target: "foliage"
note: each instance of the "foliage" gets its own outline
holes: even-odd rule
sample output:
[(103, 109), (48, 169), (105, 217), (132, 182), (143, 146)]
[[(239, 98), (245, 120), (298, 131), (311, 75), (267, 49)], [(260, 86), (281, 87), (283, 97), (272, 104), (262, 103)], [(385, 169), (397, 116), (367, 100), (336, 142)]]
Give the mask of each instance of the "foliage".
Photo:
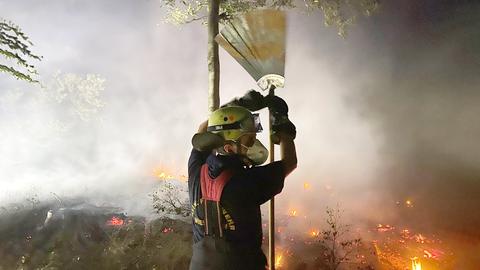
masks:
[[(90, 122), (94, 122), (101, 119), (101, 114), (105, 106), (104, 93), (106, 86), (105, 79), (97, 74), (67, 74), (58, 72), (48, 79), (45, 84), (40, 85), (38, 91), (26, 91), (17, 88), (13, 89), (4, 89), (0, 93), (0, 109), (4, 112), (9, 115), (8, 119), (0, 124), (0, 132), (7, 132), (7, 134), (15, 134), (15, 131), (30, 138), (32, 144), (37, 140), (41, 141), (47, 138), (57, 137), (61, 135), (75, 127), (81, 126)], [(32, 85), (29, 87), (35, 87), (39, 85)]]
[(187, 192), (182, 186), (176, 185), (172, 182), (168, 181), (163, 181), (160, 187), (150, 195), (152, 201), (153, 207), (157, 214), (178, 216), (182, 217), (186, 217), (190, 215), (191, 210), (189, 205), (188, 198), (182, 196), (179, 194), (186, 194)]
[(105, 79), (98, 75), (94, 74), (87, 74), (83, 76), (70, 73), (64, 74), (60, 72), (57, 72), (47, 86), (42, 88), (42, 92), (47, 100), (59, 104), (65, 104), (76, 115), (81, 119), (85, 121), (89, 120), (101, 110), (105, 105), (101, 98), (101, 94), (105, 89)]
[(366, 16), (369, 16), (378, 8), (379, 0), (358, 0), (354, 1), (346, 0), (304, 0), (306, 9), (310, 12), (320, 10), (324, 17), (324, 22), (326, 26), (335, 26), (338, 30), (338, 34), (343, 37), (347, 34), (347, 30), (348, 26), (352, 25), (358, 14), (362, 14)]
[[(299, 3), (292, 0), (224, 0), (220, 2), (220, 20), (223, 21), (230, 19), (237, 14), (247, 12), (259, 8), (269, 8), (282, 9), (301, 8), (309, 13), (317, 11), (321, 12), (324, 17), (325, 26), (332, 26), (336, 27), (340, 36), (346, 36), (348, 26), (354, 22), (359, 13), (369, 17), (378, 7), (380, 0), (305, 0)], [(161, 0), (162, 4), (168, 9), (167, 21), (176, 24), (183, 24), (201, 20), (204, 24), (208, 15), (208, 0)]]
[(5, 63), (0, 63), (0, 71), (11, 75), (18, 79), (30, 82), (39, 82), (33, 76), (38, 74), (36, 69), (29, 61), (30, 59), (41, 60), (41, 57), (36, 55), (31, 52), (30, 48), (33, 44), (22, 30), (16, 25), (10, 22), (0, 19), (0, 55), (6, 60), (16, 62), (17, 67), (12, 67)]

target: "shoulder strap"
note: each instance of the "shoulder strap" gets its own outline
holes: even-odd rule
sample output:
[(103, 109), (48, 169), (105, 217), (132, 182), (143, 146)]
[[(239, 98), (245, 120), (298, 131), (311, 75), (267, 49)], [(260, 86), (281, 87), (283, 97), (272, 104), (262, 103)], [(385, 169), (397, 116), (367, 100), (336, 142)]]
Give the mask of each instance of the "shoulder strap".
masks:
[[(202, 198), (204, 203), (205, 219), (205, 235), (216, 235), (216, 232), (218, 232), (218, 236), (223, 237), (223, 229), (221, 216), (221, 212), (220, 201), (223, 190), (225, 186), (232, 176), (233, 172), (229, 170), (223, 171), (219, 176), (215, 178), (211, 178), (208, 172), (208, 165), (204, 164), (201, 169), (200, 179), (201, 181), (201, 188)], [(217, 222), (209, 222), (209, 220), (214, 220), (217, 219)], [(216, 207), (216, 214), (212, 211)]]
[(201, 169), (201, 183), (202, 199), (209, 200), (219, 202), (224, 188), (227, 183), (233, 174), (230, 170), (224, 170), (219, 176), (215, 178), (211, 178), (208, 172), (208, 165), (204, 164)]

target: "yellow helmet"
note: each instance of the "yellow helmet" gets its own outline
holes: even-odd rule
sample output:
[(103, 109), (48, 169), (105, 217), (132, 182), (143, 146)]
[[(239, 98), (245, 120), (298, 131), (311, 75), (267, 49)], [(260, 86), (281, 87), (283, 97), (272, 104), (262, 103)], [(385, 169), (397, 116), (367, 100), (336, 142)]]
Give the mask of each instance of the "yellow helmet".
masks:
[[(195, 134), (192, 139), (192, 144), (195, 149), (202, 151), (209, 151), (222, 146), (227, 141), (237, 141), (242, 135), (247, 134), (256, 133), (262, 131), (259, 116), (258, 114), (253, 114), (248, 110), (242, 107), (235, 106), (221, 108), (213, 112), (210, 116), (208, 122), (207, 132)], [(268, 157), (268, 151), (258, 139), (256, 139), (253, 145), (248, 150), (246, 156), (254, 165), (259, 165), (265, 162)]]
[(222, 146), (227, 141), (237, 141), (242, 135), (260, 132), (262, 129), (258, 114), (253, 114), (248, 110), (243, 107), (237, 106), (230, 106), (221, 108), (211, 113), (208, 122), (207, 132), (195, 134), (192, 139), (192, 144), (197, 150), (204, 151), (210, 150)]
[(207, 131), (221, 136), (224, 140), (231, 141), (237, 141), (239, 137), (245, 134), (261, 132), (262, 128), (259, 119), (258, 114), (253, 114), (248, 110), (243, 107), (237, 106), (231, 106), (229, 107), (224, 107), (217, 110), (212, 113), (209, 118)]

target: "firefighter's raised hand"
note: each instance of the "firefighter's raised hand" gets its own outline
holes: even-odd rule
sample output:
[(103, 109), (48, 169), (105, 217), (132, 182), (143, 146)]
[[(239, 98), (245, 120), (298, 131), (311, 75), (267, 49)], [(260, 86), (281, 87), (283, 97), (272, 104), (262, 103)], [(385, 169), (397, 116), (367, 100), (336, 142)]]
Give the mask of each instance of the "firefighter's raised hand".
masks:
[(287, 177), (297, 166), (297, 159), (295, 145), (294, 141), (296, 134), (296, 129), (292, 122), (289, 120), (283, 123), (282, 125), (278, 126), (274, 126), (273, 129), (277, 129), (272, 132), (272, 140), (275, 144), (275, 140), (277, 140), (276, 143), (280, 145), (281, 160), (284, 166), (284, 172)]
[(291, 122), (287, 116), (277, 113), (272, 113), (271, 117), (272, 125), (272, 140), (275, 144), (279, 144), (281, 140), (281, 137), (287, 137), (291, 139), (292, 140), (294, 140), (296, 136), (296, 129), (295, 125)]
[(245, 95), (239, 98), (236, 98), (221, 107), (234, 106), (240, 106), (245, 108), (251, 111), (257, 111), (266, 107), (268, 107), (271, 112), (274, 113), (286, 116), (288, 116), (288, 111), (289, 109), (287, 103), (280, 97), (274, 95), (270, 95), (264, 96), (257, 91), (253, 90), (249, 90)]
[(289, 109), (287, 104), (284, 99), (278, 96), (272, 95), (267, 95), (264, 99), (265, 104), (269, 109), (272, 113), (288, 116), (288, 113)]
[(240, 106), (245, 108), (251, 111), (257, 111), (266, 107), (265, 98), (262, 94), (254, 90), (249, 90), (245, 95), (239, 98), (236, 98), (228, 103), (222, 106), (222, 107), (233, 106)]

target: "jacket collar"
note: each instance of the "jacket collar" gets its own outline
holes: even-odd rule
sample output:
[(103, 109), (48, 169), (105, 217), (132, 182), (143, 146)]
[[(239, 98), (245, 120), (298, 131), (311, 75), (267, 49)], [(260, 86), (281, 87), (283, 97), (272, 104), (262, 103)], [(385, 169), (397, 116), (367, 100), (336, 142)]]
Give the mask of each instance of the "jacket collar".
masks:
[(215, 178), (219, 176), (221, 172), (227, 169), (236, 171), (237, 170), (243, 169), (245, 165), (242, 159), (239, 155), (218, 155), (212, 154), (207, 158), (206, 162), (208, 166), (209, 172), (210, 177)]

